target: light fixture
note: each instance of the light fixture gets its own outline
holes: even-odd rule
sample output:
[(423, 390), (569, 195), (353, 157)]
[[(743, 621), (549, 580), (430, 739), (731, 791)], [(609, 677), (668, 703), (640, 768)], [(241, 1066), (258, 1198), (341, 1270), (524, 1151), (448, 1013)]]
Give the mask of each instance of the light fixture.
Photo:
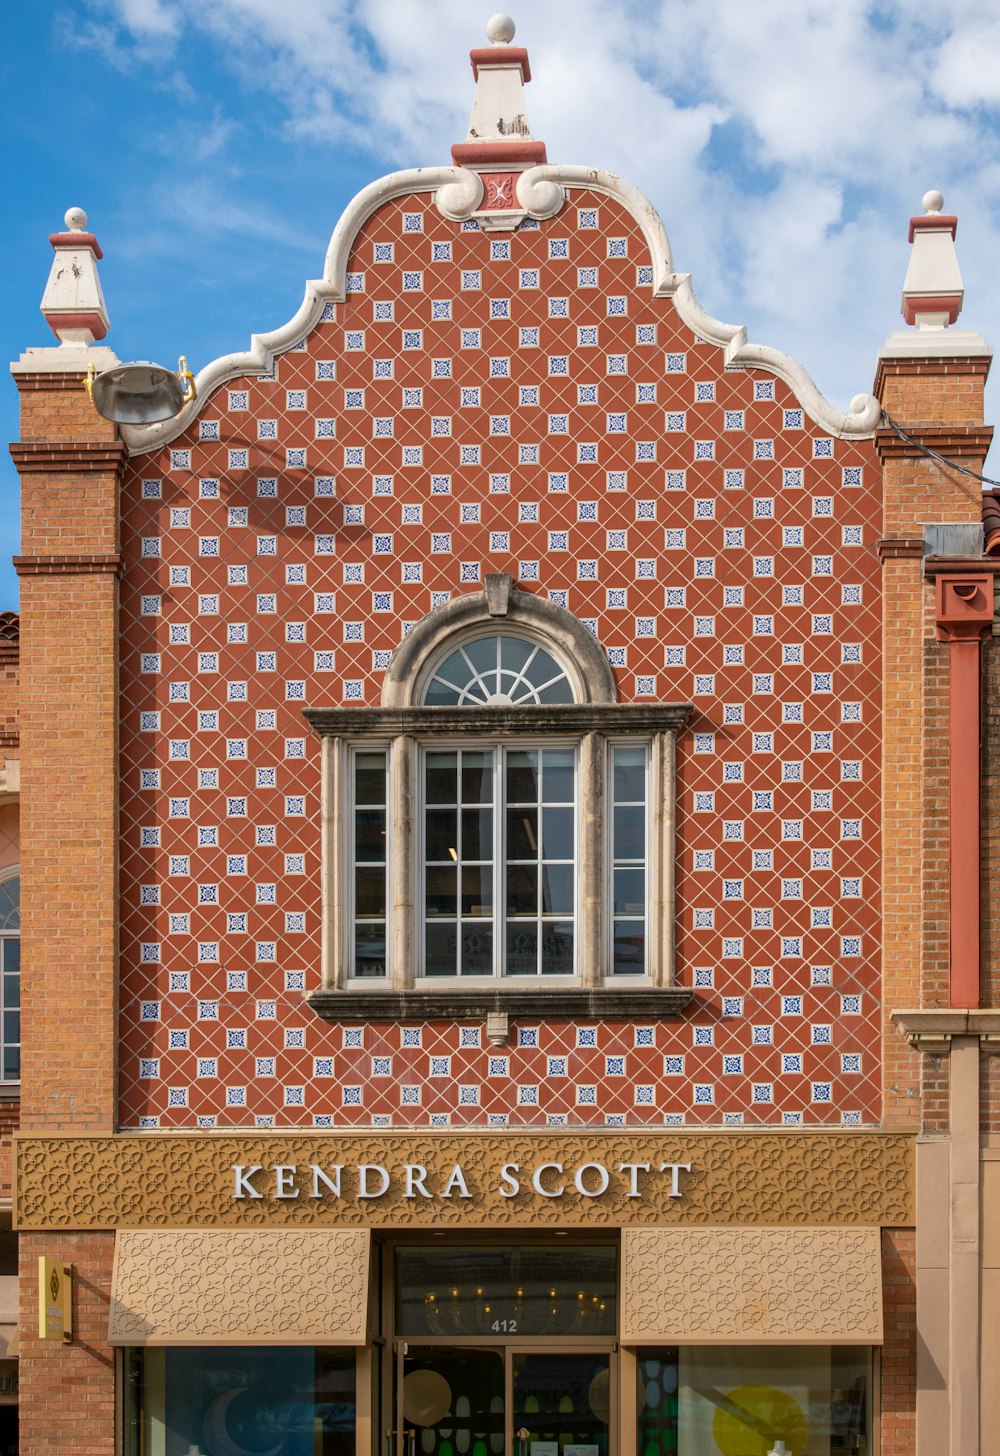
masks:
[(84, 380), (88, 395), (100, 415), (116, 423), (144, 425), (167, 420), (179, 413), (183, 406), (195, 398), (196, 392), (194, 377), (188, 367), (186, 358), (181, 355), (176, 373), (148, 360), (115, 366), (98, 374), (93, 366)]

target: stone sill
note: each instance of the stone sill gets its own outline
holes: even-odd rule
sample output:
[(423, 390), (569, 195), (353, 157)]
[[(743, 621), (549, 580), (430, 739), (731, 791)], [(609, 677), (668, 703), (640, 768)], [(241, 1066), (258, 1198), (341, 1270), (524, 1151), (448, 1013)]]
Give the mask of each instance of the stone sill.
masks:
[(641, 987), (633, 986), (617, 988), (553, 987), (515, 987), (387, 991), (383, 990), (320, 990), (306, 998), (306, 1004), (324, 1019), (332, 1021), (377, 1020), (399, 1021), (484, 1019), (496, 1014), (522, 1019), (583, 1017), (597, 1021), (618, 1019), (630, 1021), (679, 1017), (694, 996), (690, 987)]

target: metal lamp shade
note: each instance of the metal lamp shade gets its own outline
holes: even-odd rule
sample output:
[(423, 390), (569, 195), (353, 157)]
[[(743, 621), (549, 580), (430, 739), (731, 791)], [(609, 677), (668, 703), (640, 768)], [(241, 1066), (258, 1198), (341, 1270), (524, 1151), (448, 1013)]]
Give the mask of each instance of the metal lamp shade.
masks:
[(107, 370), (93, 378), (92, 399), (95, 407), (102, 416), (116, 423), (129, 424), (147, 424), (170, 419), (181, 410), (185, 397), (182, 382), (177, 373), (151, 362), (136, 362)]

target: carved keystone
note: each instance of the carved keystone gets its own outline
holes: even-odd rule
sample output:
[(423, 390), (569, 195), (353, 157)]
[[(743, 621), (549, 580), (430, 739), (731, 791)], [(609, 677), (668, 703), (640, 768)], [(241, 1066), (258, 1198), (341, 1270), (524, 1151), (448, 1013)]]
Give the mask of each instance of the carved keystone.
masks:
[(489, 573), (485, 575), (484, 587), (487, 599), (488, 611), (490, 616), (507, 616), (509, 608), (510, 596), (513, 584), (512, 576), (508, 573)]

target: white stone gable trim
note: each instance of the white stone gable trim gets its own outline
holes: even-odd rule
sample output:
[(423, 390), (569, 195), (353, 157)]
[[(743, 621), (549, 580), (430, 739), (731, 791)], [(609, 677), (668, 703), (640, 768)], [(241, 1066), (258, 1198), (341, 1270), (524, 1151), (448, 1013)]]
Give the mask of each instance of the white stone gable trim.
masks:
[[(852, 399), (849, 413), (839, 410), (823, 396), (803, 366), (782, 351), (749, 342), (745, 327), (721, 322), (706, 312), (698, 301), (689, 274), (674, 272), (669, 241), (658, 212), (636, 187), (611, 173), (586, 167), (543, 164), (524, 171), (517, 182), (517, 199), (526, 214), (542, 218), (555, 215), (565, 189), (586, 189), (617, 199), (631, 214), (642, 229), (653, 263), (653, 296), (672, 298), (683, 321), (699, 338), (723, 349), (726, 366), (761, 368), (785, 381), (809, 418), (825, 432), (839, 438), (870, 438), (878, 425), (882, 408), (872, 394), (859, 394)], [(275, 358), (303, 340), (317, 324), (327, 303), (344, 301), (346, 265), (351, 247), (360, 228), (380, 206), (400, 196), (432, 192), (442, 214), (456, 221), (473, 214), (481, 202), (483, 190), (480, 177), (468, 169), (450, 166), (402, 170), (377, 180), (357, 194), (345, 210), (330, 239), (322, 279), (307, 281), (303, 303), (290, 321), (272, 332), (252, 336), (249, 351), (221, 356), (204, 367), (196, 377), (197, 397), (174, 418), (151, 426), (121, 426), (121, 435), (131, 454), (141, 454), (163, 446), (180, 434), (213, 391), (232, 378), (270, 372)]]

